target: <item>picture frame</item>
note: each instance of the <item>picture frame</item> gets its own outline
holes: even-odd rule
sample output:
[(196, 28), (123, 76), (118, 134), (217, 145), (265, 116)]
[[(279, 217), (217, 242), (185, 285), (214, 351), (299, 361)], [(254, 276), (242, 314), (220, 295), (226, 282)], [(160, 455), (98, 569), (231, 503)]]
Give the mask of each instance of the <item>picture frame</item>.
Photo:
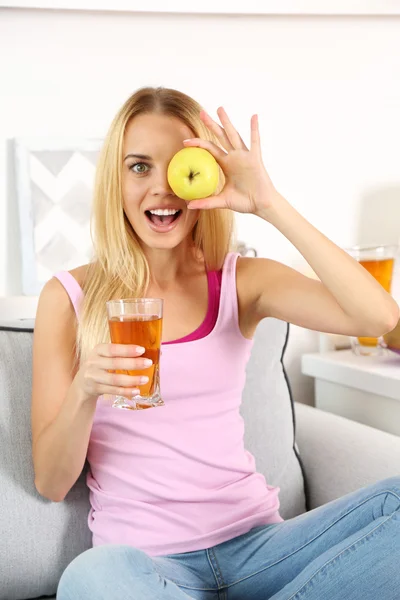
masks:
[(96, 162), (102, 143), (102, 139), (62, 138), (14, 138), (13, 143), (13, 152), (20, 238), (20, 244), (22, 267), (22, 294), (29, 296), (37, 296), (48, 279), (58, 270), (69, 270), (89, 261), (92, 255), (92, 243), (90, 233), (90, 214)]

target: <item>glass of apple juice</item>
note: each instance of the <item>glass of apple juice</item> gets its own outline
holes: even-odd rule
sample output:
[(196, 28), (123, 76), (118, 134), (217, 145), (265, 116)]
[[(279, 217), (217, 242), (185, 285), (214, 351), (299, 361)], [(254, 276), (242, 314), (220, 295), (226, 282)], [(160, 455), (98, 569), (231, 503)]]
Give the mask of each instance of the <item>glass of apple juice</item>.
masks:
[(111, 300), (106, 303), (111, 343), (137, 345), (145, 348), (145, 353), (140, 357), (151, 359), (153, 364), (149, 367), (141, 370), (119, 370), (115, 372), (137, 376), (145, 375), (149, 377), (148, 383), (139, 386), (140, 394), (129, 398), (121, 396), (116, 396), (112, 406), (116, 408), (128, 410), (140, 410), (164, 405), (160, 391), (160, 374), (159, 370), (163, 313), (163, 300), (150, 298), (130, 298), (124, 299)]

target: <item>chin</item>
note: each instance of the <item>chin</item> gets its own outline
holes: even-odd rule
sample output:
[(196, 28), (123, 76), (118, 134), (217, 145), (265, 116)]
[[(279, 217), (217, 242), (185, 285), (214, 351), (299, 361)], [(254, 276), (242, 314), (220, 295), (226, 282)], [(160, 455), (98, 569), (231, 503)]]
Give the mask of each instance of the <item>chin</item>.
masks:
[(176, 248), (182, 244), (189, 237), (191, 237), (189, 233), (185, 236), (179, 235), (175, 235), (155, 234), (154, 236), (150, 235), (145, 235), (141, 236), (137, 233), (139, 239), (142, 246), (152, 249), (168, 250)]

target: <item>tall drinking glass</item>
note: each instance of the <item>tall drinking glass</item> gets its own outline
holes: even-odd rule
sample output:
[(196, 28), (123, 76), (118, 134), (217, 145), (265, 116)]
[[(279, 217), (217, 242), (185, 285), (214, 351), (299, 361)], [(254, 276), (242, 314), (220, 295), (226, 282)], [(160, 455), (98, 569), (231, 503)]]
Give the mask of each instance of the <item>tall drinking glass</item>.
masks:
[[(391, 288), (394, 264), (398, 248), (396, 245), (384, 245), (380, 246), (357, 246), (347, 249), (347, 252), (361, 264), (382, 286), (390, 294)], [(379, 355), (386, 352), (386, 345), (383, 337), (378, 338), (372, 337), (357, 337), (351, 338), (352, 349), (355, 354), (362, 355)]]
[(164, 405), (160, 392), (160, 373), (159, 369), (163, 310), (163, 299), (134, 298), (113, 300), (106, 302), (111, 341), (112, 343), (136, 345), (144, 347), (146, 352), (140, 357), (152, 359), (152, 366), (141, 370), (119, 370), (115, 372), (137, 376), (149, 376), (148, 383), (137, 386), (141, 393), (130, 398), (117, 395), (112, 407), (129, 410), (140, 410)]

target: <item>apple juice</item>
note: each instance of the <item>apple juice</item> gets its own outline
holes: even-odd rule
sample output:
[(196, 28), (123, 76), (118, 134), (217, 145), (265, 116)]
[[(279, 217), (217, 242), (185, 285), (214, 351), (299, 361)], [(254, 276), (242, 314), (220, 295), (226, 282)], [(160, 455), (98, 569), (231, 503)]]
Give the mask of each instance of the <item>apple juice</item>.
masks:
[(109, 319), (110, 335), (112, 343), (138, 345), (144, 347), (146, 351), (140, 357), (152, 359), (153, 363), (152, 366), (144, 369), (134, 370), (116, 370), (117, 373), (126, 374), (134, 376), (149, 376), (149, 382), (139, 386), (141, 396), (150, 396), (154, 393), (159, 376), (159, 365), (162, 327), (162, 319), (156, 315), (120, 315)]

